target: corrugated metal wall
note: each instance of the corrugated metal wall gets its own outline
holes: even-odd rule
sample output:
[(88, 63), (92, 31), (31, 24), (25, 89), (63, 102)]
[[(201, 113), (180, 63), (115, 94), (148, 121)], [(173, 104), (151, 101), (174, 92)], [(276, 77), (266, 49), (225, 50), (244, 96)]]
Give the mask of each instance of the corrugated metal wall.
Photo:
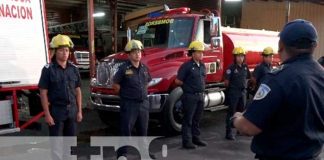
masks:
[[(241, 28), (265, 29), (268, 30), (280, 31), (285, 23), (286, 11), (286, 3), (284, 2), (266, 1), (268, 2), (256, 1), (244, 1), (242, 5), (242, 15)], [(317, 58), (324, 55), (324, 5), (320, 5), (312, 3), (306, 2), (291, 2), (290, 20), (301, 18), (311, 21), (317, 29), (319, 34), (319, 41), (318, 46), (315, 52), (315, 57)]]
[(154, 5), (161, 5), (166, 4), (170, 7), (172, 8), (181, 7), (190, 7), (192, 10), (199, 11), (202, 9), (206, 8), (209, 9), (215, 9), (217, 8), (217, 4), (219, 0), (163, 0), (159, 1), (155, 0), (134, 0), (131, 2), (143, 3), (143, 2), (147, 4)]

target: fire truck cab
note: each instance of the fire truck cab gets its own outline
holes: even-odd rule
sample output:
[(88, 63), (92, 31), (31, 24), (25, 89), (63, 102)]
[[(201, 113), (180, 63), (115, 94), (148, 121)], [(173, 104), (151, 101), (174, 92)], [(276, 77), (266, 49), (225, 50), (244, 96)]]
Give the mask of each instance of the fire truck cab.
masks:
[[(191, 41), (198, 40), (205, 43), (204, 59), (203, 60), (206, 66), (207, 72), (205, 96), (205, 110), (214, 111), (226, 108), (224, 104), (225, 99), (223, 77), (225, 69), (233, 62), (232, 51), (234, 47), (239, 46), (245, 47), (248, 51), (247, 58), (247, 62), (252, 71), (255, 65), (260, 62), (261, 58), (259, 54), (266, 46), (276, 47), (278, 41), (277, 32), (227, 28), (221, 27), (221, 21), (219, 16), (210, 12), (206, 14), (191, 14), (189, 8), (182, 8), (167, 10), (160, 16), (147, 19), (144, 23), (140, 24), (135, 32), (134, 38), (143, 42), (145, 48), (142, 57), (142, 62), (148, 66), (151, 75), (153, 79), (149, 84), (149, 93), (148, 97), (150, 106), (151, 117), (160, 120), (168, 133), (181, 132), (182, 116), (182, 104), (180, 99), (183, 92), (181, 88), (176, 86), (174, 82), (178, 70), (182, 63), (190, 59), (187, 49)], [(127, 60), (127, 53), (121, 52), (109, 56), (101, 60), (97, 67), (97, 72), (96, 77), (91, 80), (91, 103), (98, 111), (100, 117), (105, 123), (112, 124), (111, 118), (115, 118), (119, 116), (119, 104), (120, 100), (118, 95), (114, 95), (112, 88), (112, 79), (118, 68), (122, 64)], [(277, 56), (273, 62), (278, 62)]]

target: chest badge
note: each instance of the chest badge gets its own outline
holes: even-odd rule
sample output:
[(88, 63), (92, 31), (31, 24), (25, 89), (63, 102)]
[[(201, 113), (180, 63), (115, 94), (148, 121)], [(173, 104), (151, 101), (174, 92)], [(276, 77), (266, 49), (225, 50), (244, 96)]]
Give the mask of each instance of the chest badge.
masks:
[(126, 70), (125, 75), (133, 75), (134, 73), (131, 69), (127, 69), (129, 70)]

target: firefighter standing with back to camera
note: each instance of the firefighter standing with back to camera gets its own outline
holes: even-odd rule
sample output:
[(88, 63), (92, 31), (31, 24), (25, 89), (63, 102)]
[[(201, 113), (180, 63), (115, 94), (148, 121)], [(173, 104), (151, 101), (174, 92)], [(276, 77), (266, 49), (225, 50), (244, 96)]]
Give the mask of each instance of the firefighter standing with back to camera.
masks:
[(286, 24), (280, 33), (279, 48), (278, 52), (283, 63), (279, 66), (277, 70), (269, 73), (261, 84), (251, 104), (244, 113), (235, 113), (232, 119), (233, 124), (242, 134), (254, 136), (251, 146), (252, 151), (256, 154), (256, 158), (262, 160), (320, 160), (319, 155), (322, 151), (324, 140), (324, 70), (319, 63), (314, 60), (313, 54), (318, 42), (317, 31), (311, 22), (301, 19), (297, 19)]
[[(141, 63), (141, 55), (144, 48), (141, 42), (137, 40), (130, 40), (125, 47), (125, 51), (128, 55), (129, 60), (127, 62), (120, 66), (113, 79), (113, 87), (116, 93), (118, 93), (121, 99), (120, 110), (120, 130), (122, 136), (131, 136), (131, 133), (136, 123), (136, 130), (139, 136), (147, 136), (148, 125), (149, 119), (149, 104), (147, 96), (148, 92), (147, 90), (148, 84), (152, 79), (149, 73), (149, 70), (147, 66)], [(118, 153), (118, 156), (126, 156), (127, 152), (126, 148)], [(155, 159), (155, 155), (150, 154), (151, 158)]]
[(51, 63), (46, 65), (42, 70), (41, 76), (38, 85), (40, 89), (40, 94), (42, 106), (45, 114), (45, 120), (49, 127), (49, 132), (50, 136), (76, 136), (76, 122), (81, 122), (83, 117), (82, 114), (82, 98), (80, 86), (81, 86), (81, 82), (80, 75), (78, 69), (75, 65), (68, 61), (68, 58), (70, 54), (70, 49), (73, 48), (73, 43), (69, 37), (65, 35), (58, 35), (52, 38), (50, 45), (54, 52)]
[(183, 90), (182, 100), (184, 117), (182, 127), (182, 142), (183, 148), (188, 149), (195, 149), (196, 145), (201, 146), (207, 146), (207, 143), (201, 140), (200, 136), (200, 132), (199, 125), (204, 109), (204, 94), (205, 84), (206, 70), (205, 66), (202, 62), (204, 48), (204, 44), (199, 41), (194, 41), (190, 43), (189, 48), (188, 55), (193, 57), (191, 60), (182, 64), (178, 72), (177, 78), (175, 81), (176, 84), (181, 86)]
[(245, 50), (241, 47), (237, 47), (233, 49), (234, 60), (234, 64), (230, 65), (225, 74), (225, 85), (227, 88), (227, 94), (229, 106), (227, 115), (226, 120), (226, 134), (225, 138), (229, 140), (235, 140), (235, 137), (233, 133), (232, 134), (232, 129), (230, 125), (230, 119), (233, 115), (234, 113), (238, 111), (242, 111), (245, 109), (247, 94), (247, 82), (251, 75), (247, 65), (245, 63)]

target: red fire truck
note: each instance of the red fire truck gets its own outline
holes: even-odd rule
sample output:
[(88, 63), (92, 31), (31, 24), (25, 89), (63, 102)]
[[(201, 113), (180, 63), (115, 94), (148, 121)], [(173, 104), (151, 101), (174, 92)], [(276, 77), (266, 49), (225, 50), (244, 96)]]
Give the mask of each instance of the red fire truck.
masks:
[[(182, 93), (182, 89), (174, 84), (178, 69), (183, 62), (187, 61), (190, 57), (187, 56), (187, 48), (190, 42), (194, 40), (199, 40), (205, 43), (204, 60), (207, 70), (205, 97), (205, 110), (214, 111), (226, 108), (224, 104), (225, 99), (223, 77), (224, 71), (233, 61), (232, 51), (234, 47), (241, 46), (245, 48), (247, 52), (246, 61), (251, 71), (261, 60), (260, 54), (265, 47), (270, 46), (277, 50), (278, 38), (278, 32), (268, 31), (221, 27), (221, 22), (220, 17), (212, 13), (202, 14), (191, 14), (190, 9), (183, 7), (166, 11), (157, 17), (148, 18), (143, 24), (139, 25), (134, 38), (142, 41), (145, 47), (142, 57), (142, 62), (148, 66), (153, 79), (149, 84), (149, 97), (151, 117), (159, 120), (170, 134), (181, 130), (182, 112), (182, 105), (180, 99)], [(97, 72), (96, 77), (91, 80), (91, 103), (97, 110), (102, 121), (109, 124), (114, 121), (111, 119), (118, 117), (120, 98), (112, 92), (112, 79), (118, 67), (127, 60), (127, 56), (123, 51), (109, 56), (101, 60), (97, 68)], [(274, 58), (274, 63), (278, 65), (279, 61), (277, 53)]]

